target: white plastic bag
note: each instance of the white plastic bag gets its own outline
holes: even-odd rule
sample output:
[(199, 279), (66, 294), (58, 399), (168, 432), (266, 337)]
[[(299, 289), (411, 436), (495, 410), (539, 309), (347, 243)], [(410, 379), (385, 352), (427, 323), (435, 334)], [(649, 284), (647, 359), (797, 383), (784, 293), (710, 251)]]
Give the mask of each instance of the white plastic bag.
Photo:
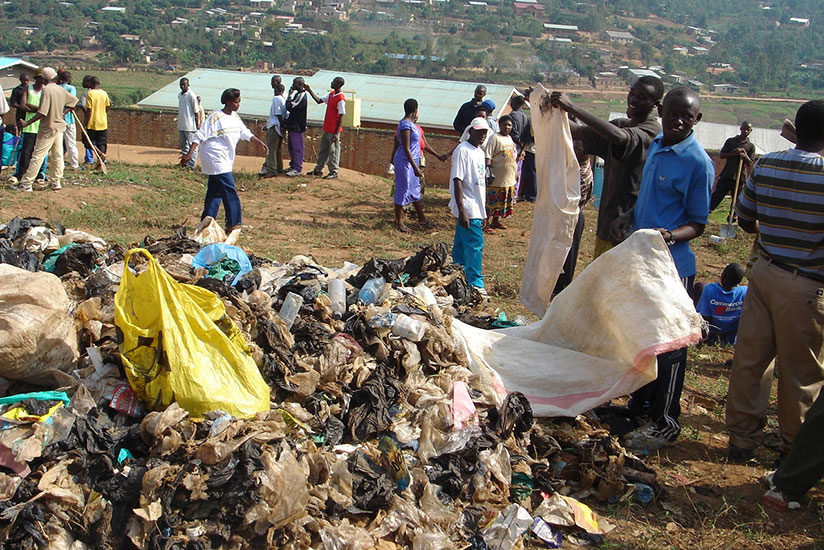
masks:
[(0, 376), (11, 379), (48, 387), (72, 384), (69, 375), (78, 356), (77, 335), (68, 297), (58, 277), (43, 271), (34, 273), (6, 264), (0, 264), (0, 356)]
[(668, 249), (659, 232), (652, 230), (641, 230), (591, 263), (564, 292), (557, 296), (542, 320), (527, 326), (487, 331), (453, 320), (452, 326), (457, 342), (469, 355), (473, 372), (480, 376), (483, 384), (497, 389), (500, 399), (509, 391), (521, 391), (530, 400), (535, 416), (574, 416), (599, 405), (612, 398), (628, 394), (657, 377), (656, 355), (696, 343), (700, 340), (702, 320), (681, 282)]
[(538, 317), (544, 316), (558, 278), (562, 271), (571, 243), (579, 212), (580, 186), (580, 173), (579, 164), (574, 153), (568, 117), (561, 109), (551, 108), (543, 112), (539, 107), (546, 90), (539, 84), (533, 89), (530, 99), (533, 108), (531, 118), (536, 146), (537, 197), (529, 247), (520, 289), (520, 301)]

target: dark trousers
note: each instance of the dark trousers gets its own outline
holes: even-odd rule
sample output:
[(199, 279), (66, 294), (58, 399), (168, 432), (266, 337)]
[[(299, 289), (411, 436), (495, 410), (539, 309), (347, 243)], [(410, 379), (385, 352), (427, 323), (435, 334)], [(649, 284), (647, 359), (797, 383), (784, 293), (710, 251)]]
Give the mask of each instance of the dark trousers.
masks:
[[(105, 154), (107, 151), (107, 130), (95, 130), (87, 129), (87, 133), (91, 142), (101, 153)], [(84, 145), (88, 148), (86, 149), (91, 149), (88, 144), (84, 138)]]
[[(715, 210), (727, 194), (731, 195), (736, 183), (735, 179), (727, 178), (719, 178), (715, 189), (712, 193), (710, 203), (710, 211)], [(738, 192), (740, 195), (742, 184), (744, 182), (739, 182), (739, 187)]]
[(216, 219), (221, 202), (224, 206), (226, 222), (226, 229), (230, 230), (242, 224), (242, 212), (240, 199), (236, 189), (233, 174), (230, 172), (222, 174), (208, 176), (207, 192), (204, 203), (204, 209), (201, 216), (201, 220), (208, 216)]
[[(21, 179), (28, 169), (34, 148), (36, 143), (37, 135), (36, 133), (24, 133), (22, 135), (22, 141), (20, 145), (20, 150), (19, 161), (17, 166), (17, 170), (14, 175), (18, 180)], [(38, 174), (38, 179), (42, 179), (42, 175)], [(42, 165), (40, 172), (42, 172)]]
[(535, 159), (535, 154), (527, 151), (525, 154), (522, 165), (521, 176), (519, 191), (520, 197), (528, 201), (535, 201), (537, 196), (537, 177)]
[[(681, 412), (680, 399), (683, 388), (684, 378), (687, 360), (687, 347), (657, 355), (657, 378), (631, 394), (631, 398), (628, 405), (631, 412), (637, 416), (646, 416), (656, 423), (661, 435), (669, 440), (674, 441), (680, 433), (680, 425), (678, 421)], [(690, 294), (694, 280), (694, 275), (681, 280)]]
[(580, 209), (577, 223), (574, 232), (571, 246), (563, 266), (563, 271), (559, 277), (554, 290), (552, 294), (558, 294), (568, 286), (572, 281), (579, 253), (579, 249), (583, 231), (585, 226), (585, 216), (583, 210)]
[(822, 435), (824, 431), (824, 391), (821, 391), (809, 410), (792, 445), (791, 451), (776, 471), (773, 477), (773, 483), (787, 496), (794, 499), (801, 497), (819, 481), (824, 473), (824, 439)]

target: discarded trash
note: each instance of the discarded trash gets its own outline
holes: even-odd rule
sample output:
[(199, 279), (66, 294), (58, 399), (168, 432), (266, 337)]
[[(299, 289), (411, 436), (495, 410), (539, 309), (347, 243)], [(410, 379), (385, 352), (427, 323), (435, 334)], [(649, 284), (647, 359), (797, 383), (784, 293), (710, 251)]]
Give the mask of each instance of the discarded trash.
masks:
[(530, 528), (531, 532), (544, 543), (546, 547), (556, 549), (561, 548), (563, 538), (560, 531), (553, 531), (552, 529), (542, 518), (537, 517), (533, 519), (533, 523)]
[(362, 287), (358, 295), (360, 302), (366, 305), (371, 305), (377, 303), (379, 298), (383, 293), (386, 283), (383, 277), (375, 277), (375, 278), (368, 280)]
[(146, 271), (137, 277), (127, 270), (115, 296), (115, 322), (124, 336), (120, 347), (122, 360), (130, 382), (138, 397), (150, 410), (161, 410), (174, 401), (197, 418), (217, 408), (240, 417), (247, 417), (269, 409), (269, 389), (261, 377), (240, 331), (226, 315), (223, 303), (212, 293), (202, 288), (176, 283), (160, 266), (147, 250), (134, 248), (125, 255), (126, 266), (134, 254), (145, 256), (148, 261)]
[(647, 504), (653, 500), (654, 496), (654, 490), (649, 485), (639, 482), (634, 483), (636, 489), (635, 493), (635, 497), (637, 501), (641, 504)]
[(329, 280), (328, 287), (328, 292), (331, 303), (331, 307), (333, 315), (333, 319), (337, 320), (341, 319), (346, 309), (346, 293), (345, 282), (341, 279), (335, 278)]
[(294, 322), (304, 301), (303, 297), (290, 291), (286, 297), (279, 313), (285, 324), (287, 329), (291, 329)]
[(519, 505), (513, 504), (501, 512), (501, 513), (484, 531), (483, 536), (489, 550), (509, 550), (520, 539), (521, 535), (531, 527), (533, 520), (529, 512)]

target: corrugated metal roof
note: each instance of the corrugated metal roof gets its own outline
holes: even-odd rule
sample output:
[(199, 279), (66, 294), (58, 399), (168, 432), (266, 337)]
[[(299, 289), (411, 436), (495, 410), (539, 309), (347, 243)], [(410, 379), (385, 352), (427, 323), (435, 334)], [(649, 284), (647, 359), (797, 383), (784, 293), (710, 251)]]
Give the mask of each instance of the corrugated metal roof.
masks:
[(28, 67), (32, 69), (37, 69), (38, 65), (18, 58), (0, 57), (0, 70), (19, 64)]
[[(340, 72), (322, 70), (304, 79), (320, 97), (330, 90), (330, 83), (335, 76), (342, 76), (346, 81), (342, 92), (354, 92), (356, 97), (361, 99), (361, 121), (395, 123), (403, 117), (403, 102), (411, 96), (419, 101), (419, 124), (426, 127), (451, 129), (454, 117), (461, 104), (471, 99), (478, 83)], [(189, 79), (191, 88), (201, 99), (208, 112), (222, 107), (219, 101), (221, 92), (230, 86), (242, 91), (240, 113), (247, 116), (268, 117), (272, 94), (270, 82), (272, 73), (243, 72), (199, 68), (185, 75)], [(178, 80), (162, 88), (139, 102), (139, 106), (171, 109), (177, 109), (179, 89)], [(510, 86), (484, 84), (487, 88), (487, 97), (496, 103), (496, 115), (507, 102), (514, 89)], [(308, 113), (308, 123), (318, 125), (322, 122), (325, 107), (310, 102)], [(281, 74), (287, 90), (296, 75)]]
[[(708, 122), (702, 119), (694, 128), (697, 140), (706, 151), (720, 151), (726, 139), (740, 134), (740, 126)], [(780, 129), (754, 128), (748, 139), (756, 146), (756, 155), (762, 155), (769, 152), (781, 151), (793, 147), (792, 143), (780, 136)], [(617, 118), (626, 118), (626, 113), (611, 112), (609, 116), (610, 120)]]

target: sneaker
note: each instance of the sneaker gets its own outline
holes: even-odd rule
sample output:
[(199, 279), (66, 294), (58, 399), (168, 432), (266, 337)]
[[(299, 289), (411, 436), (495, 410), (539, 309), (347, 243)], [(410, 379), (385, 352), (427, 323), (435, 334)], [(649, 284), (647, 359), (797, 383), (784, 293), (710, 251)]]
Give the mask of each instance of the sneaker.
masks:
[(332, 172), (322, 177), (322, 179), (329, 180), (334, 179), (338, 179), (338, 173), (336, 172)]
[(634, 430), (628, 433), (624, 437), (624, 444), (629, 450), (647, 452), (657, 450), (666, 446), (671, 445), (674, 441), (664, 436), (655, 425), (648, 425)]
[(286, 176), (291, 177), (295, 177), (300, 175), (302, 174), (298, 171), (293, 169), (290, 169), (290, 170), (286, 172)]
[(473, 286), (472, 289), (479, 295), (482, 300), (486, 300), (490, 297), (488, 293), (484, 287)]
[(729, 445), (727, 453), (727, 457), (729, 462), (741, 464), (755, 460), (755, 452), (751, 449), (744, 449), (733, 445)]
[(801, 508), (800, 502), (789, 497), (776, 487), (774, 487), (769, 490), (761, 497), (760, 501), (762, 505), (777, 511), (784, 512), (791, 510), (797, 510)]
[(49, 184), (47, 188), (50, 190), (58, 190), (62, 189), (62, 186), (60, 182), (53, 182)]
[(322, 171), (313, 169), (313, 170), (309, 172), (308, 171), (306, 175), (313, 176), (322, 176)]
[(261, 169), (258, 173), (258, 177), (264, 177), (271, 174), (271, 172), (267, 169), (263, 168), (265, 169)]
[(30, 185), (16, 184), (13, 188), (18, 191), (27, 192), (33, 192), (33, 187)]
[(8, 178), (7, 183), (10, 186), (16, 186), (19, 182), (19, 180), (13, 175)]

